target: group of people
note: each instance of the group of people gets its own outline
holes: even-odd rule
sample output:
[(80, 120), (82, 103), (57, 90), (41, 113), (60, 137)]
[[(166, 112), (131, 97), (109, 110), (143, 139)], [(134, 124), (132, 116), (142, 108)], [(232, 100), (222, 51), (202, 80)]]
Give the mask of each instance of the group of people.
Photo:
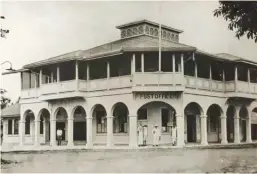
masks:
[[(146, 146), (147, 143), (148, 129), (147, 125), (144, 125), (144, 127), (140, 121), (137, 131), (138, 133), (138, 145), (141, 146)], [(153, 139), (153, 146), (159, 146), (159, 142), (161, 139), (161, 134), (157, 124), (155, 124), (153, 130), (152, 129)], [(172, 127), (171, 136), (171, 141), (173, 146), (177, 145), (176, 144), (177, 134), (177, 130), (175, 122)]]

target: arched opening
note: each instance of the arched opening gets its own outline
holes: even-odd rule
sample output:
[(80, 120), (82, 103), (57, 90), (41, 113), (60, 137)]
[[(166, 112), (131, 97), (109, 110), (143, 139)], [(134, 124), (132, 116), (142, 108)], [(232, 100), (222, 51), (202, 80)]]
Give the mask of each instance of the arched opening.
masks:
[(234, 142), (234, 123), (235, 107), (233, 106), (229, 106), (226, 113), (227, 119), (227, 141), (230, 142)]
[(129, 126), (128, 123), (128, 112), (129, 114), (127, 106), (123, 103), (117, 103), (114, 108), (113, 113), (114, 118), (113, 121), (113, 132), (116, 133), (127, 133), (128, 131)]
[(246, 108), (247, 107), (242, 106), (240, 109), (239, 114), (240, 119), (239, 123), (240, 131), (240, 141), (246, 141), (246, 132), (247, 122), (246, 118), (248, 117), (248, 112)]
[(171, 143), (171, 130), (173, 125), (176, 124), (176, 112), (174, 108), (168, 104), (164, 102), (156, 101), (152, 102), (150, 102), (145, 104), (139, 108), (137, 112), (138, 120), (138, 125), (140, 124), (143, 126), (146, 137), (145, 140), (147, 145), (148, 144), (152, 144), (153, 142), (153, 136), (152, 131), (155, 125), (158, 125), (159, 130), (162, 135), (161, 142), (159, 143), (163, 144), (167, 144)]
[(200, 142), (201, 140), (201, 136), (200, 119), (200, 114), (201, 116), (203, 112), (201, 106), (198, 104), (194, 102), (192, 102), (187, 105), (184, 110), (185, 120), (185, 124), (186, 134), (185, 139), (186, 137), (186, 142)]
[(25, 125), (25, 135), (30, 135), (31, 139), (30, 137), (30, 142), (28, 143), (34, 143), (35, 127), (35, 116), (33, 112), (34, 111), (28, 110), (24, 113)]
[(68, 116), (66, 110), (63, 108), (61, 107), (57, 109), (56, 116), (56, 132), (59, 129), (61, 129), (63, 133), (62, 136), (62, 140), (65, 140), (67, 143), (68, 137), (68, 124), (67, 120)]
[(76, 141), (86, 141), (86, 113), (83, 107), (81, 106), (79, 106), (75, 108), (73, 116), (74, 118), (73, 135), (73, 140)]
[(207, 133), (208, 142), (220, 142), (221, 140), (221, 120), (220, 118), (222, 114), (222, 110), (220, 106), (216, 104), (214, 104), (210, 106), (207, 111)]
[(40, 114), (40, 135), (43, 135), (44, 139), (45, 144), (46, 143), (50, 142), (50, 113), (47, 109), (43, 109), (39, 112)]
[(96, 133), (107, 133), (107, 120), (106, 116), (107, 114), (105, 109), (102, 105), (98, 104), (94, 107), (93, 112), (93, 121), (95, 121), (96, 125)]
[(257, 140), (257, 108), (254, 108), (251, 113), (251, 118), (250, 116), (251, 122), (251, 130), (252, 140)]

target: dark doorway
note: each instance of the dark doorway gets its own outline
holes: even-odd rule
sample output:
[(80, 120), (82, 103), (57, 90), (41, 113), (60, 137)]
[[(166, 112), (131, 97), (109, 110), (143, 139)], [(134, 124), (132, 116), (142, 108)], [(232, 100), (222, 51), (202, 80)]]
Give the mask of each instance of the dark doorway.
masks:
[(241, 126), (242, 132), (242, 137), (243, 135), (242, 140), (242, 141), (246, 141), (246, 120), (242, 120), (242, 128)]
[(187, 141), (190, 142), (196, 142), (196, 115), (187, 115)]
[(252, 124), (251, 127), (252, 140), (257, 140), (257, 124)]
[(85, 141), (86, 139), (86, 122), (74, 122), (74, 129), (73, 134), (74, 140), (81, 141)]
[(227, 138), (228, 142), (233, 142), (234, 140), (234, 118), (232, 116), (228, 115), (227, 120)]
[[(65, 140), (65, 122), (57, 122), (56, 125), (56, 133), (59, 128), (63, 131), (62, 137), (62, 140)], [(56, 138), (57, 140), (57, 135)]]

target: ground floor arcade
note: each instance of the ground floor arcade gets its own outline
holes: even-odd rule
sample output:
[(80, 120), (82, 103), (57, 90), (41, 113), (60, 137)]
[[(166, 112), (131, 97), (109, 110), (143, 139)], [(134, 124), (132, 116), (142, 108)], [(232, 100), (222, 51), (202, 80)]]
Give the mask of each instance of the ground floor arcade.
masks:
[(147, 127), (148, 136), (147, 137), (147, 144), (151, 145), (153, 142), (152, 128), (157, 124), (161, 133), (161, 137), (160, 144), (171, 144), (171, 129), (175, 122), (177, 129), (177, 146), (183, 146), (188, 143), (197, 143), (205, 145), (209, 143), (223, 143), (221, 144), (231, 143), (250, 142), (257, 138), (256, 126), (252, 122), (251, 116), (257, 114), (257, 108), (249, 112), (249, 108), (245, 106), (232, 106), (224, 107), (217, 104), (212, 104), (207, 108), (203, 108), (198, 102), (191, 102), (182, 107), (184, 113), (178, 111), (178, 105), (174, 106), (166, 101), (155, 100), (145, 103), (134, 110), (127, 106), (126, 103), (120, 102), (114, 104), (110, 110), (102, 104), (95, 104), (89, 109), (82, 104), (72, 107), (60, 106), (55, 109), (44, 108), (35, 113), (32, 108), (25, 111), (19, 125), (19, 139), (21, 145), (32, 144), (37, 146), (41, 144), (49, 144), (56, 147), (56, 130), (60, 128), (63, 132), (64, 145), (73, 146), (77, 141), (89, 147), (96, 145), (105, 145), (109, 147), (116, 145), (127, 145), (133, 147), (137, 146), (137, 141), (138, 137), (137, 130), (139, 123)]

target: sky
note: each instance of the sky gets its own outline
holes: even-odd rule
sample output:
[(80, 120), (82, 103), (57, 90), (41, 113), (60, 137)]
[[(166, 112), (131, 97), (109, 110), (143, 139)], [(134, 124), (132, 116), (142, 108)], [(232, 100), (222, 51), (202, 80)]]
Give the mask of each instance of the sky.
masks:
[[(2, 28), (11, 30), (6, 38), (0, 38), (0, 63), (7, 61), (11, 61), (14, 69), (19, 69), (26, 64), (73, 51), (82, 49), (86, 49), (115, 40), (119, 39), (120, 35), (119, 29), (114, 28), (118, 25), (142, 19), (146, 19), (185, 31), (180, 36), (180, 42), (189, 45), (194, 46), (203, 51), (211, 53), (229, 53), (238, 56), (257, 61), (257, 44), (252, 40), (248, 40), (245, 36), (239, 40), (235, 37), (235, 33), (227, 28), (228, 24), (222, 17), (218, 18), (213, 16), (213, 12), (219, 5), (217, 1), (168, 1), (163, 2), (157, 1), (129, 1), (125, 2), (117, 1), (92, 2), (82, 1), (67, 1), (63, 2), (57, 1), (45, 1), (39, 2), (27, 1), (6, 1), (4, 2), (0, 0), (0, 15), (4, 15), (6, 19), (0, 21)], [(11, 98), (12, 102), (16, 101), (20, 95), (21, 88), (20, 81), (20, 74), (9, 75), (1, 76), (1, 87), (7, 90), (6, 96)], [(9, 64), (5, 64), (1, 67), (1, 71), (9, 67)]]

